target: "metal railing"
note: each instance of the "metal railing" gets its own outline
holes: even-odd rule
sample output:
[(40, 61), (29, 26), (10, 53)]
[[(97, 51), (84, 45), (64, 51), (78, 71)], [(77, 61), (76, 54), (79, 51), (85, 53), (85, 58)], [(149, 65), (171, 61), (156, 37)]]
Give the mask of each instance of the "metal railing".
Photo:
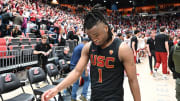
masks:
[[(0, 73), (2, 73), (4, 71), (13, 70), (17, 70), (21, 68), (23, 68), (29, 66), (36, 65), (38, 63), (38, 59), (37, 55), (34, 55), (33, 53), (33, 49), (24, 49), (19, 51), (17, 50), (12, 50), (4, 51), (0, 51)], [(55, 57), (53, 57), (53, 53), (54, 54), (52, 51), (48, 58), (48, 61), (53, 61)]]
[[(33, 49), (23, 49), (19, 50), (14, 50), (0, 51), (0, 73), (3, 73), (5, 71), (14, 70), (23, 69), (25, 67), (36, 65), (38, 62), (38, 56), (33, 54)], [(51, 49), (54, 50), (49, 54), (48, 61), (53, 61), (57, 59), (58, 59), (57, 54), (60, 54), (58, 53), (63, 52), (64, 48), (63, 46), (55, 46)], [(70, 48), (70, 53), (72, 53), (74, 48), (77, 44), (76, 41), (69, 41), (68, 39), (66, 46), (67, 44)]]

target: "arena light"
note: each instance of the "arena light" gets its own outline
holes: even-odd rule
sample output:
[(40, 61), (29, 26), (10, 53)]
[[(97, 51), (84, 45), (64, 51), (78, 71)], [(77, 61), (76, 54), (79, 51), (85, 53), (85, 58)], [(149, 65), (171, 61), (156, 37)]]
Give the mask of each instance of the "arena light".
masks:
[(55, 4), (60, 4), (56, 1), (58, 0), (52, 0), (52, 2), (50, 3)]

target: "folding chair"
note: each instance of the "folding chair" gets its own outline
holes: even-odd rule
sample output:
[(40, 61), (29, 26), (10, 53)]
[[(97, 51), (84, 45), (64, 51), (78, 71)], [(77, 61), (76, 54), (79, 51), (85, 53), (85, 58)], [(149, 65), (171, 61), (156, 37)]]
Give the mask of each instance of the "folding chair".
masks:
[[(63, 78), (58, 78), (59, 74), (58, 68), (53, 64), (51, 63), (47, 64), (46, 67), (47, 73), (50, 79), (50, 81), (51, 81), (53, 85), (57, 85), (65, 79)], [(66, 89), (69, 91), (70, 95), (71, 93), (71, 89), (69, 88)], [(60, 96), (59, 95), (59, 99), (64, 99)], [(53, 79), (54, 77), (54, 81)], [(62, 98), (60, 98), (60, 97), (61, 97)]]
[[(48, 85), (46, 85), (40, 88), (36, 88), (36, 90), (33, 86), (33, 84), (34, 84), (47, 80), (45, 73), (42, 68), (38, 67), (34, 67), (30, 69), (27, 71), (27, 76), (29, 80), (31, 88), (32, 88), (34, 94), (37, 101), (40, 101), (41, 95), (46, 91), (50, 89), (56, 87), (53, 85), (49, 85), (49, 83), (48, 81)], [(39, 100), (37, 96), (38, 95), (40, 96)], [(54, 96), (55, 101), (57, 101), (55, 97)], [(59, 92), (59, 96), (62, 96), (60, 94)]]
[(69, 72), (70, 72), (70, 68), (69, 64), (66, 63), (66, 60), (62, 59), (60, 59), (59, 62), (60, 72), (62, 72), (62, 76), (65, 77), (66, 77)]
[[(6, 74), (1, 74), (0, 77), (0, 96), (2, 101), (34, 101), (34, 95), (26, 93), (25, 92), (22, 86), (26, 85), (25, 84), (20, 82), (20, 81), (16, 76), (15, 74), (11, 73), (4, 73)], [(21, 86), (23, 93), (21, 93), (18, 95), (9, 99), (5, 100), (3, 99), (2, 94), (4, 94), (14, 90), (20, 88)]]

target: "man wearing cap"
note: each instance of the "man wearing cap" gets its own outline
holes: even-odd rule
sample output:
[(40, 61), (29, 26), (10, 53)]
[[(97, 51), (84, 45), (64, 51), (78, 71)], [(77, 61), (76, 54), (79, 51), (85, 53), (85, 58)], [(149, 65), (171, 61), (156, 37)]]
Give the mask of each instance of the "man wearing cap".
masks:
[[(72, 70), (74, 69), (79, 60), (81, 56), (81, 52), (85, 44), (88, 43), (89, 39), (87, 38), (83, 38), (82, 43), (79, 44), (79, 45), (74, 48), (73, 54), (71, 59), (70, 68)], [(89, 77), (88, 72), (86, 67), (82, 75), (80, 76), (83, 78), (84, 82), (82, 93), (80, 97), (81, 100), (83, 101), (87, 101), (86, 99), (89, 83)], [(76, 98), (77, 94), (76, 93), (78, 89), (79, 85), (79, 80), (77, 80), (73, 85), (72, 90), (72, 94), (71, 101), (77, 101)]]

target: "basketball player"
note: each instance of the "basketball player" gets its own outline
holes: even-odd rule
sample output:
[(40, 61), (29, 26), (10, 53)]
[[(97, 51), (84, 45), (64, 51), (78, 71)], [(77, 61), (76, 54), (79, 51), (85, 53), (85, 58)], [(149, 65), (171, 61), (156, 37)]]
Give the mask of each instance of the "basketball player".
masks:
[(121, 41), (117, 38), (113, 38), (113, 35), (103, 14), (99, 8), (94, 8), (85, 16), (84, 23), (84, 27), (85, 31), (88, 35), (91, 38), (92, 42), (86, 44), (82, 50), (80, 59), (76, 66), (70, 74), (59, 84), (55, 87), (45, 92), (42, 96), (41, 100), (43, 101), (47, 101), (51, 98), (55, 96), (57, 93), (70, 85), (78, 79), (83, 72), (87, 64), (89, 59), (90, 59), (91, 63), (90, 73), (91, 83), (91, 101), (124, 101), (123, 96), (124, 98), (123, 80), (124, 82), (124, 70), (126, 71), (129, 83), (134, 100), (135, 101), (141, 101), (139, 86), (136, 74), (136, 67), (134, 61), (132, 49), (125, 44), (126, 43), (121, 43)]
[(140, 31), (139, 30), (135, 30), (134, 33), (135, 34), (131, 39), (131, 47), (133, 51), (134, 57), (134, 62), (136, 63), (137, 50), (138, 46), (137, 48), (138, 44), (138, 38), (140, 34)]

